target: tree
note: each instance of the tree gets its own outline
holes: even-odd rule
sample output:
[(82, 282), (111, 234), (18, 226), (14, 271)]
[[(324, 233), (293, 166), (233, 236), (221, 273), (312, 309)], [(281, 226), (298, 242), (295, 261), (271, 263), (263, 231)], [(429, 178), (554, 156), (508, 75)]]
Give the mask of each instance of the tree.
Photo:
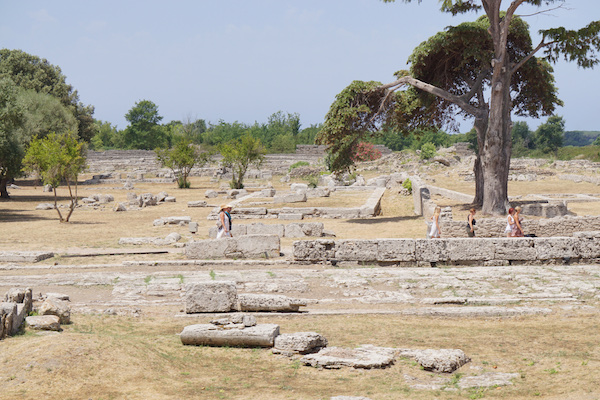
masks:
[(50, 185), (55, 189), (60, 185), (62, 181), (66, 182), (68, 188), (70, 199), (69, 212), (64, 219), (57, 205), (57, 197), (56, 190), (54, 190), (54, 205), (59, 217), (60, 222), (68, 222), (74, 210), (76, 203), (76, 197), (73, 193), (71, 186), (72, 181), (76, 183), (78, 174), (85, 169), (86, 155), (86, 149), (84, 145), (78, 141), (75, 135), (71, 133), (66, 133), (58, 134), (52, 133), (43, 138), (35, 137), (30, 143), (23, 161), (26, 169), (31, 172), (35, 172), (40, 178), (44, 184)]
[(249, 166), (253, 165), (258, 168), (264, 160), (265, 151), (259, 139), (254, 138), (250, 134), (246, 133), (240, 140), (234, 140), (221, 145), (220, 152), (223, 157), (222, 165), (232, 169), (233, 176), (232, 178), (231, 187), (235, 189), (240, 189), (244, 187), (243, 182), (246, 173)]
[(187, 180), (191, 170), (195, 166), (203, 167), (210, 159), (211, 153), (201, 151), (197, 145), (192, 144), (190, 139), (178, 141), (172, 149), (155, 149), (157, 157), (163, 166), (171, 169), (177, 177), (177, 180), (179, 188), (189, 188), (191, 183)]
[(92, 149), (97, 150), (101, 150), (116, 147), (116, 141), (118, 141), (118, 136), (117, 127), (112, 125), (111, 123), (107, 121), (96, 120), (94, 121), (96, 133), (90, 142)]
[(24, 154), (23, 144), (17, 135), (17, 129), (22, 125), (24, 110), (22, 105), (17, 102), (18, 90), (13, 81), (7, 77), (0, 79), (0, 198), (10, 198), (6, 188), (9, 180), (17, 175), (20, 171), (22, 158)]
[(531, 132), (527, 123), (523, 121), (518, 121), (513, 124), (511, 135), (512, 139), (512, 154), (518, 156), (522, 156), (526, 154), (528, 150), (532, 149), (535, 145), (533, 141), (532, 132)]
[(556, 153), (559, 148), (562, 147), (564, 134), (564, 127), (565, 123), (562, 117), (558, 116), (550, 116), (546, 123), (540, 125), (535, 132), (534, 137), (534, 141), (537, 149), (538, 149), (544, 153)]
[[(457, 116), (472, 118), (477, 133), (478, 153), (474, 168), (476, 179), (476, 192), (474, 203), (481, 205), (484, 214), (504, 214), (508, 201), (507, 183), (511, 151), (511, 114), (535, 117), (552, 114), (556, 105), (562, 104), (557, 97), (550, 62), (555, 62), (562, 57), (568, 61), (574, 61), (582, 68), (591, 68), (599, 61), (595, 52), (600, 50), (600, 21), (591, 22), (588, 26), (576, 31), (560, 27), (540, 31), (542, 38), (537, 47), (532, 46), (527, 24), (514, 13), (524, 3), (539, 7), (543, 4), (562, 3), (564, 0), (513, 0), (505, 11), (501, 10), (502, 0), (443, 0), (441, 10), (454, 14), (484, 9), (485, 15), (474, 22), (461, 24), (439, 33), (417, 47), (409, 59), (411, 66), (410, 71), (397, 71), (395, 81), (384, 85), (378, 82), (354, 82), (337, 96), (328, 113), (319, 142), (328, 145), (335, 154), (334, 163), (337, 167), (345, 168), (347, 155), (363, 135), (378, 131), (382, 125), (396, 126), (399, 131), (421, 126), (444, 126), (453, 127)], [(543, 50), (544, 58), (534, 56)]]
[(95, 133), (93, 119), (94, 107), (90, 105), (83, 105), (79, 100), (78, 92), (70, 85), (66, 83), (66, 78), (59, 67), (51, 64), (46, 60), (19, 50), (0, 49), (0, 77), (10, 77), (18, 87), (49, 95), (59, 100), (61, 104), (67, 108), (77, 121), (77, 132), (80, 138), (89, 142)]
[(148, 100), (141, 100), (134, 105), (125, 116), (130, 125), (123, 131), (121, 140), (124, 147), (131, 149), (143, 149), (148, 150), (158, 148), (166, 147), (168, 142), (166, 133), (164, 128), (159, 124), (163, 117), (159, 115), (157, 105)]

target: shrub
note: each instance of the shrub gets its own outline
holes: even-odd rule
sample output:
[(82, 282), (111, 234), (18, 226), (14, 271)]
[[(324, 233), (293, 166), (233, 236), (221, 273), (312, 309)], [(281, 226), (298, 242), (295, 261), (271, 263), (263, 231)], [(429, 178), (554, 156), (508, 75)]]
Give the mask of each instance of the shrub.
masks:
[(436, 154), (436, 148), (434, 144), (430, 142), (426, 142), (428, 143), (424, 143), (421, 147), (420, 159), (423, 160), (427, 160), (433, 158)]
[(375, 148), (375, 146), (371, 143), (363, 142), (359, 142), (355, 149), (354, 153), (351, 157), (352, 161), (354, 162), (367, 161), (371, 161), (379, 159), (382, 155), (381, 151)]
[(412, 194), (412, 184), (411, 180), (407, 178), (402, 184), (402, 186), (406, 189)]

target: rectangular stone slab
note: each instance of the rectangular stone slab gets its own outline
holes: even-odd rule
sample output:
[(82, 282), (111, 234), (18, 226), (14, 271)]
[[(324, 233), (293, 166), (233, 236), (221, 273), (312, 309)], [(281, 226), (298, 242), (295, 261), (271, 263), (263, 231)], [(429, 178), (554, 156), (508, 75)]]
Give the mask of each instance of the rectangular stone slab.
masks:
[(279, 334), (279, 325), (273, 324), (259, 324), (255, 326), (242, 329), (225, 329), (216, 325), (210, 324), (198, 324), (185, 327), (179, 336), (183, 345), (189, 345), (222, 346), (243, 347), (273, 347), (275, 339)]

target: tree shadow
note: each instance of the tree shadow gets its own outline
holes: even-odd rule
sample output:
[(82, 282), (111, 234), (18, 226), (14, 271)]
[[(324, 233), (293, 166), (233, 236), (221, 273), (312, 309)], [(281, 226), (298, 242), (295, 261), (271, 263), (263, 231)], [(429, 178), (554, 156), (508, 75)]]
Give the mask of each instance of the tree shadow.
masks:
[(32, 210), (8, 210), (0, 208), (0, 222), (24, 222), (46, 220), (58, 220), (58, 215), (55, 210), (49, 210), (47, 212), (54, 211), (54, 217), (49, 217), (29, 214), (28, 212)]
[[(3, 202), (10, 203), (27, 202), (50, 203), (54, 204), (54, 197), (53, 193), (48, 193), (37, 195), (20, 195), (17, 193), (11, 193), (10, 199), (0, 199), (0, 207)], [(57, 196), (57, 202), (71, 201), (69, 196)]]
[(351, 219), (346, 222), (352, 223), (368, 225), (375, 224), (393, 222), (411, 221), (420, 219), (423, 217), (415, 215), (416, 216), (406, 216), (390, 217), (386, 217), (371, 219)]

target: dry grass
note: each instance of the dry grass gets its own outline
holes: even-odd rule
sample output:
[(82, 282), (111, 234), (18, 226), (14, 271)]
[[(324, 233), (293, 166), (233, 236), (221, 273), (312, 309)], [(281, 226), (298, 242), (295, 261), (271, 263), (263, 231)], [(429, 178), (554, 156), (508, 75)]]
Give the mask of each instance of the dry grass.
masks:
[[(402, 360), (385, 370), (322, 370), (303, 366), (297, 361), (273, 355), (266, 349), (218, 348), (182, 346), (176, 334), (185, 326), (197, 322), (165, 316), (132, 318), (100, 316), (77, 316), (61, 335), (36, 335), (29, 333), (2, 342), (0, 365), (1, 399), (124, 399), (252, 399), (328, 399), (334, 395), (365, 396), (374, 399), (463, 399), (488, 398), (511, 399), (549, 398), (562, 399), (595, 398), (600, 392), (600, 384), (595, 373), (600, 367), (599, 333), (597, 315), (479, 320), (383, 316), (274, 317), (261, 318), (259, 322), (280, 324), (283, 333), (299, 331), (317, 331), (328, 338), (331, 346), (355, 347), (365, 343), (396, 348), (462, 348), (473, 360), (460, 370), (463, 375), (472, 375), (484, 372), (519, 372), (522, 376), (516, 379), (513, 386), (483, 389), (433, 391), (411, 389), (402, 377), (407, 374), (427, 381), (440, 375), (422, 371), (410, 360)], [(206, 317), (197, 320), (205, 323)]]

